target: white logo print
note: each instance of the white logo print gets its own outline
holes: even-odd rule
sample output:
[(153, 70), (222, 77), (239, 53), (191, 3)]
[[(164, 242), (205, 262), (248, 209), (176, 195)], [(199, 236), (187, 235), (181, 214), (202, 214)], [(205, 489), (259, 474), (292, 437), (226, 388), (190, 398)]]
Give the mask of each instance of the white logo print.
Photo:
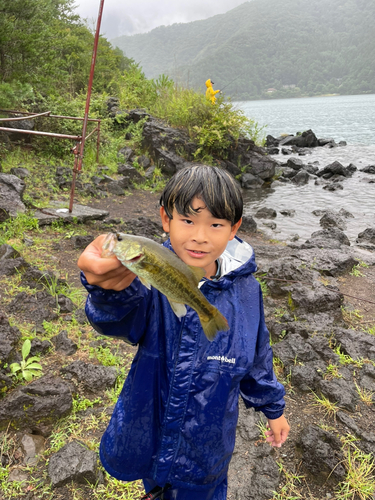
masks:
[(236, 359), (234, 358), (228, 358), (225, 356), (209, 356), (208, 355), (207, 360), (216, 360), (221, 362), (222, 363), (226, 363), (235, 364)]

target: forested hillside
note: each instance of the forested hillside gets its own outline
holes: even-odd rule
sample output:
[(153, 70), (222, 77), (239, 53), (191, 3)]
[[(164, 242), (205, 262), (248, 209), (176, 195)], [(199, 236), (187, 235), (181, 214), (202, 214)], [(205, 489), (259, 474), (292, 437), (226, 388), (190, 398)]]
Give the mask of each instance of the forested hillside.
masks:
[(225, 14), (215, 16), (206, 20), (157, 28), (149, 33), (117, 38), (111, 41), (127, 55), (139, 62), (148, 77), (155, 77), (165, 72), (185, 85), (201, 88), (207, 78), (212, 77), (218, 89), (225, 87), (225, 93), (237, 98), (281, 97), (330, 93), (350, 94), (375, 92), (375, 38), (374, 34), (375, 14), (375, 3), (362, 0), (279, 0), (251, 0)]
[[(60, 96), (67, 92), (71, 97), (78, 94), (87, 84), (90, 67), (94, 36), (78, 15), (74, 14), (74, 0), (0, 0), (0, 107), (8, 107), (26, 99), (34, 99), (36, 91), (41, 96)], [(94, 84), (95, 91), (109, 91), (116, 76), (131, 62), (125, 58), (119, 49), (113, 49), (111, 45), (104, 37), (100, 38)]]

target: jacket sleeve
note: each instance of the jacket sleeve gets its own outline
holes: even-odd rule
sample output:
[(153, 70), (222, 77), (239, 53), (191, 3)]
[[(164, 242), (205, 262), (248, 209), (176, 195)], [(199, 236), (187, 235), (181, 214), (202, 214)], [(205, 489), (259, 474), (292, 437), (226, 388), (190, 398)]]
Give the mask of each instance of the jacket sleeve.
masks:
[(121, 291), (106, 290), (94, 285), (90, 285), (81, 271), (81, 281), (83, 285), (89, 293), (86, 303), (85, 310), (88, 319), (93, 328), (100, 334), (109, 336), (118, 337), (133, 345), (138, 343), (145, 332), (147, 323), (148, 309), (148, 305), (151, 299), (151, 292), (136, 278), (129, 287)]
[(257, 411), (262, 411), (268, 419), (274, 419), (279, 418), (283, 413), (285, 402), (283, 398), (285, 394), (285, 390), (282, 384), (278, 382), (273, 371), (273, 355), (271, 347), (269, 343), (269, 333), (265, 324), (261, 291), (259, 289), (260, 297), (260, 317), (254, 361), (251, 371), (243, 378), (240, 384), (240, 393), (245, 403), (246, 407), (253, 407)]

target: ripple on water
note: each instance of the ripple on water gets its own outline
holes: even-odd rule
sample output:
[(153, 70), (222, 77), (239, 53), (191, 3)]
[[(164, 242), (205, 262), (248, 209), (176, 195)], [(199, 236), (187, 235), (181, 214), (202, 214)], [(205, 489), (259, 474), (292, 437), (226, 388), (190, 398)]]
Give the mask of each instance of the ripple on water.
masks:
[[(258, 227), (268, 235), (272, 235), (279, 240), (288, 240), (293, 234), (298, 234), (302, 240), (308, 239), (313, 232), (321, 229), (319, 222), (320, 218), (311, 213), (316, 210), (329, 210), (338, 211), (342, 208), (352, 213), (354, 217), (346, 219), (347, 228), (345, 232), (353, 244), (359, 233), (365, 229), (375, 225), (375, 183), (370, 184), (362, 181), (366, 177), (375, 179), (375, 175), (366, 174), (357, 170), (352, 177), (342, 181), (343, 189), (332, 192), (324, 190), (322, 186), (316, 186), (313, 179), (307, 185), (299, 186), (292, 184), (279, 184), (273, 188), (264, 189), (256, 191), (244, 191), (244, 214), (251, 215), (264, 206), (275, 209), (278, 213), (276, 220), (277, 228), (271, 232), (263, 225), (261, 220), (257, 219)], [(301, 158), (306, 163), (318, 161), (320, 169), (334, 161), (339, 161), (345, 166), (352, 162), (360, 169), (370, 164), (375, 164), (375, 146), (361, 146), (357, 145), (330, 149), (322, 148), (316, 148), (312, 150), (312, 154)], [(294, 217), (283, 216), (279, 212), (284, 209), (292, 209), (296, 211)], [(274, 158), (281, 162), (286, 161), (290, 156), (275, 155)]]

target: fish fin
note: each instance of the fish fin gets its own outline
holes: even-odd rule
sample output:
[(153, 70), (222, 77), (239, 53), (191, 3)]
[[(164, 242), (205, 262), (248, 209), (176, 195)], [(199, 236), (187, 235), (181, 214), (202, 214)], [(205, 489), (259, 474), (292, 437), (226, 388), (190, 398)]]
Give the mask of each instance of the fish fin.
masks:
[(142, 277), (138, 276), (142, 284), (145, 286), (150, 290), (151, 290), (151, 285), (147, 280)]
[(192, 266), (188, 266), (194, 275), (197, 280), (198, 284), (199, 283), (206, 273), (204, 269), (199, 267)]
[(172, 309), (178, 318), (180, 319), (186, 315), (186, 307), (185, 305), (181, 303), (175, 302), (171, 300), (167, 297)]
[(114, 256), (114, 249), (116, 245), (117, 240), (116, 239), (116, 235), (113, 233), (108, 233), (103, 243), (101, 257), (104, 258), (108, 258)]
[(217, 333), (220, 331), (225, 331), (229, 330), (228, 322), (224, 316), (215, 308), (214, 314), (208, 319), (202, 318), (200, 317), (201, 324), (204, 332), (208, 340), (211, 341), (215, 338)]

